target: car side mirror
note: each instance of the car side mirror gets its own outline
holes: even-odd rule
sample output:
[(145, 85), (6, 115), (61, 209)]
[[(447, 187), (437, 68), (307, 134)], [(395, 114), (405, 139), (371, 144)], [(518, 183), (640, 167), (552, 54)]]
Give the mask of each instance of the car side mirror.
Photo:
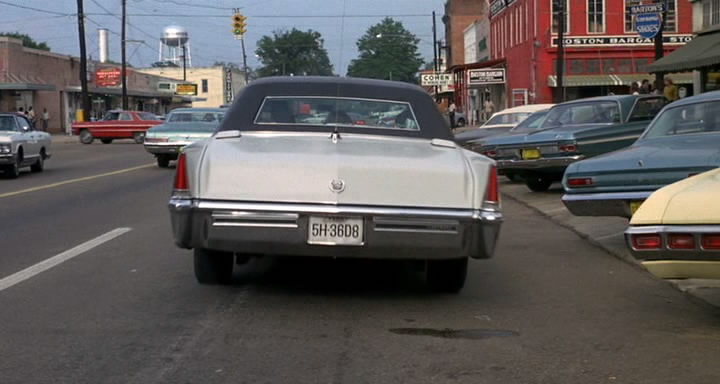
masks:
[(30, 131), (30, 127), (26, 125), (23, 125), (21, 128), (23, 132), (28, 132)]

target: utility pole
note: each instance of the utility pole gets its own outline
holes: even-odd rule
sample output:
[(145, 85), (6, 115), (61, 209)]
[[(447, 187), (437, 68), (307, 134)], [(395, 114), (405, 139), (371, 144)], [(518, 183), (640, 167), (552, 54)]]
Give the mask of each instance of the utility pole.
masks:
[(122, 98), (122, 110), (128, 110), (127, 80), (126, 43), (126, 0), (122, 0), (121, 35), (121, 59), (122, 63), (121, 68)]
[(565, 18), (566, 13), (565, 6), (565, 1), (559, 1), (558, 18), (558, 36), (556, 68), (556, 72), (557, 82), (556, 80), (557, 89), (556, 102), (559, 103), (564, 102), (566, 98), (563, 79), (565, 66), (564, 53), (564, 40)]
[(183, 44), (182, 47), (182, 51), (183, 51), (182, 55), (183, 59), (183, 81), (187, 81), (186, 74), (186, 44)]
[[(432, 22), (433, 41), (433, 47), (437, 46), (437, 42), (436, 19), (436, 15), (434, 10), (432, 13), (433, 23)], [(434, 59), (434, 71), (436, 75), (439, 72), (438, 53), (436, 49), (433, 49)], [(437, 85), (435, 85), (434, 88), (436, 102), (439, 102), (439, 90)]]
[[(664, 56), (664, 52), (663, 31), (665, 25), (665, 21), (667, 16), (667, 2), (663, 0), (659, 2), (662, 4), (663, 8), (661, 19), (660, 27), (654, 39), (655, 57), (655, 61), (659, 60)], [(655, 89), (661, 94), (663, 94), (664, 84), (664, 72), (655, 73), (656, 78), (655, 81)]]
[(88, 92), (86, 46), (84, 23), (84, 11), (83, 0), (77, 0), (78, 16), (78, 27), (80, 51), (80, 75), (81, 89), (80, 104), (83, 112), (79, 118), (76, 119), (79, 121), (86, 121), (91, 109), (91, 106)]
[(245, 84), (247, 85), (249, 81), (248, 69), (247, 62), (247, 58), (244, 40), (244, 35), (240, 40), (241, 40), (241, 42), (243, 61), (244, 72)]

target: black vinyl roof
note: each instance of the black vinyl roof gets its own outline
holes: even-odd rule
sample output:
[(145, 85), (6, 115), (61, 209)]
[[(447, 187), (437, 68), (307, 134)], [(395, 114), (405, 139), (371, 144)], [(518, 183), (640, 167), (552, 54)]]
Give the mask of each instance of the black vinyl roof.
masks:
[(251, 82), (238, 94), (218, 130), (263, 131), (269, 130), (329, 132), (334, 126), (302, 125), (258, 125), (254, 123), (257, 113), (266, 97), (296, 96), (359, 98), (406, 102), (410, 104), (420, 127), (419, 131), (356, 127), (338, 127), (340, 132), (372, 134), (424, 138), (431, 139), (435, 138), (451, 140), (453, 137), (447, 123), (439, 111), (431, 96), (422, 88), (416, 85), (399, 82), (381, 80), (334, 77), (297, 76), (293, 77), (270, 77)]

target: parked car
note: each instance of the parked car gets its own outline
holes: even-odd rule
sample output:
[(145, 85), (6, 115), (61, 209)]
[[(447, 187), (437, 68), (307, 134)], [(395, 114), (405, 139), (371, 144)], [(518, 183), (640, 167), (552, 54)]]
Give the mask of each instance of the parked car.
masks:
[(533, 113), (517, 125), (511, 128), (506, 132), (491, 136), (468, 140), (461, 144), (466, 148), (477, 152), (487, 143), (491, 143), (494, 138), (516, 135), (526, 135), (538, 129), (542, 124), (550, 109), (545, 109)]
[(20, 174), (21, 168), (30, 167), (32, 172), (42, 172), (44, 169), (44, 161), (51, 157), (51, 135), (46, 132), (35, 130), (33, 126), (26, 116), (16, 113), (0, 113), (0, 166), (5, 177), (12, 178), (17, 178)]
[(547, 110), (553, 106), (553, 104), (532, 104), (508, 108), (493, 114), (484, 124), (477, 128), (460, 133), (455, 135), (455, 141), (462, 145), (470, 141), (496, 136), (508, 133), (511, 129), (519, 124), (535, 112), (543, 110)]
[(631, 220), (626, 235), (627, 244), (633, 256), (638, 260), (652, 273), (661, 278), (683, 279), (688, 278), (720, 279), (720, 204), (718, 204), (718, 191), (720, 191), (720, 170), (716, 169), (666, 186), (653, 193), (641, 206)]
[(568, 167), (563, 180), (565, 191), (563, 202), (572, 213), (579, 216), (613, 216), (630, 217), (650, 194), (657, 189), (685, 178), (720, 166), (720, 92), (711, 92), (679, 100), (667, 105), (637, 141), (632, 146), (622, 150), (575, 163)]
[(115, 110), (111, 110), (104, 115), (103, 119), (99, 121), (83, 122), (76, 122), (72, 124), (72, 131), (74, 135), (78, 135), (81, 143), (86, 144), (91, 144), (97, 138), (104, 144), (110, 144), (115, 139), (125, 139), (132, 138), (137, 144), (142, 144), (147, 130), (151, 127), (157, 125), (162, 124), (162, 120), (158, 119), (155, 115), (149, 112)]
[[(468, 258), (490, 258), (493, 254), (502, 219), (496, 170), (492, 160), (457, 146), (432, 99), (422, 88), (414, 85), (377, 80), (303, 76), (266, 78), (249, 83), (238, 96), (213, 138), (186, 146), (178, 159), (174, 189), (169, 205), (175, 243), (182, 248), (194, 249), (195, 276), (200, 283), (227, 283), (235, 263), (253, 255), (313, 256), (341, 258), (403, 259), (423, 261), (429, 285), (440, 291), (456, 292), (462, 288), (466, 277)], [(328, 110), (337, 117), (322, 123), (298, 122), (296, 115)], [(388, 108), (401, 110), (390, 127), (371, 117)], [(362, 114), (364, 123), (358, 124), (347, 116), (349, 111)]]
[(555, 182), (560, 181), (567, 166), (572, 163), (629, 146), (640, 136), (652, 119), (664, 105), (664, 98), (660, 96), (621, 95), (582, 99), (559, 104), (552, 108), (538, 130), (523, 136), (513, 136), (503, 137), (486, 144), (480, 148), (481, 153), (495, 159), (503, 173), (521, 177), (531, 191), (545, 191)]
[(196, 141), (209, 138), (217, 128), (225, 113), (225, 109), (217, 108), (178, 108), (169, 113), (164, 123), (148, 129), (144, 141), (144, 149), (155, 156), (158, 166), (162, 168), (168, 168), (170, 161), (176, 160), (182, 148)]

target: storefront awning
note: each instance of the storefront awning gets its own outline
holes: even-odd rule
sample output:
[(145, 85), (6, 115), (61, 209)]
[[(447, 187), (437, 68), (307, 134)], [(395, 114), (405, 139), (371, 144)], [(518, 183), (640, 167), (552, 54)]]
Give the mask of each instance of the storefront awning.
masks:
[(24, 83), (0, 83), (0, 90), (25, 91), (55, 91), (56, 89), (55, 85), (51, 84), (46, 84)]
[[(173, 98), (173, 93), (164, 92), (141, 91), (129, 89), (127, 91), (128, 96), (135, 97), (160, 98)], [(92, 94), (102, 94), (119, 96), (122, 95), (122, 88), (89, 88), (88, 92)], [(78, 86), (66, 87), (67, 92), (74, 92), (78, 93), (81, 92), (81, 87)]]
[(720, 31), (716, 31), (700, 34), (691, 41), (680, 47), (666, 56), (649, 65), (648, 70), (653, 73), (662, 72), (684, 72), (707, 67), (715, 66), (720, 64)]
[[(607, 74), (605, 75), (569, 75), (564, 77), (564, 87), (608, 86), (631, 86), (633, 81), (637, 82), (647, 78), (651, 82), (655, 81), (655, 74)], [(692, 73), (677, 73), (666, 76), (672, 79), (675, 84), (693, 84), (693, 77)], [(548, 76), (548, 87), (557, 87), (557, 77), (553, 75)]]

